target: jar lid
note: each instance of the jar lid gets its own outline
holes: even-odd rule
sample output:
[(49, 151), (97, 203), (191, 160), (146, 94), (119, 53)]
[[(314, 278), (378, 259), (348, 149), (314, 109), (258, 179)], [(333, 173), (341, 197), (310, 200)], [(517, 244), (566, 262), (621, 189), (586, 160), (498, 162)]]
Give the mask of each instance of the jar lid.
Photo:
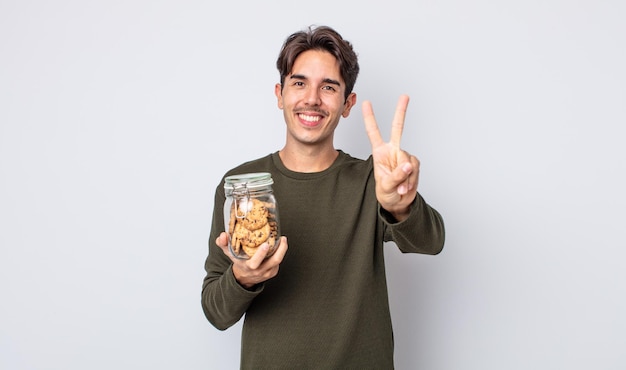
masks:
[(224, 188), (228, 190), (232, 190), (236, 188), (244, 187), (250, 189), (267, 186), (273, 184), (273, 180), (270, 173), (264, 172), (260, 172), (258, 173), (249, 173), (245, 174), (233, 175), (226, 177), (225, 180)]

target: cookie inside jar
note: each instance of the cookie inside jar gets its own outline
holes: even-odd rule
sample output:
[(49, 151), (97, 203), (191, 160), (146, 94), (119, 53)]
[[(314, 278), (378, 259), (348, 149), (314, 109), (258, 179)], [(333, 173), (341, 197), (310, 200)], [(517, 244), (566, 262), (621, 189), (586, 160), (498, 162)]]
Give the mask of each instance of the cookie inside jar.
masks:
[(225, 185), (226, 201), (224, 207), (224, 217), (226, 230), (229, 236), (229, 248), (234, 257), (246, 259), (252, 257), (263, 243), (269, 243), (268, 257), (274, 253), (278, 245), (280, 236), (278, 217), (278, 208), (271, 186), (273, 182), (270, 173), (253, 173), (247, 174), (230, 176), (225, 179)]

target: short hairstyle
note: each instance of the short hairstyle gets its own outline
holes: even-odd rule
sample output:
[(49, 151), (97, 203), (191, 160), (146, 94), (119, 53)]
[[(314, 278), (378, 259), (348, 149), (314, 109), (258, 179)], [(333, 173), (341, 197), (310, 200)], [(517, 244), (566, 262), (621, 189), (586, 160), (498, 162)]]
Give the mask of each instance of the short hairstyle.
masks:
[(281, 49), (276, 65), (280, 74), (280, 82), (282, 86), (286, 77), (292, 70), (296, 58), (303, 52), (310, 50), (318, 50), (328, 52), (336, 58), (339, 64), (340, 73), (346, 85), (345, 94), (346, 99), (353, 90), (359, 71), (358, 57), (353, 48), (351, 43), (346, 40), (336, 31), (330, 27), (326, 26), (321, 26), (317, 27), (311, 26), (306, 30), (295, 32), (286, 39)]

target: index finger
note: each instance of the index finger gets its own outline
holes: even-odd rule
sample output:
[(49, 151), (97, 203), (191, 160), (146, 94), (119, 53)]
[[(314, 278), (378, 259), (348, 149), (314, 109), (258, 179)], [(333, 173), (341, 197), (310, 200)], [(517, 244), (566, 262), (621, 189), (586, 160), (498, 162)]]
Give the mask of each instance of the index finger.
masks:
[(400, 146), (400, 142), (403, 130), (406, 113), (409, 101), (409, 95), (401, 95), (399, 99), (397, 104), (396, 109), (392, 123), (390, 143), (398, 147)]
[(371, 143), (372, 147), (376, 147), (384, 143), (377, 124), (372, 107), (371, 102), (365, 100), (362, 104), (363, 117), (367, 134)]

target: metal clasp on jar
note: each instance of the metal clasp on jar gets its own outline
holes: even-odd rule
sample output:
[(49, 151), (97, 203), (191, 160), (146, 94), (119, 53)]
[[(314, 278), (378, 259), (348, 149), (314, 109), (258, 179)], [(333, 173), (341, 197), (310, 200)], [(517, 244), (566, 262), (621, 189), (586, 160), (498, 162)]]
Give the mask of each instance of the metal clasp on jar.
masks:
[[(232, 195), (234, 203), (235, 211), (235, 217), (241, 219), (246, 218), (250, 202), (250, 193), (247, 187), (247, 183), (242, 183), (240, 184), (235, 184), (233, 190)], [(240, 205), (243, 204), (243, 207)]]

